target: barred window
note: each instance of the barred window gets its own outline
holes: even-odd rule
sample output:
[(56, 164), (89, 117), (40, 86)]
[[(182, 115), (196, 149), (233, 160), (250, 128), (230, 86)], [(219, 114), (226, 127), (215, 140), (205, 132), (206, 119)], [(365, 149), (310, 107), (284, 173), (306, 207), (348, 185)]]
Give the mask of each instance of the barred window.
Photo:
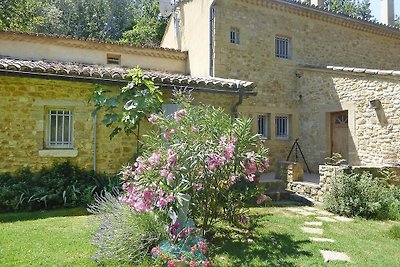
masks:
[(276, 135), (276, 139), (284, 140), (288, 140), (290, 136), (289, 127), (290, 127), (289, 122), (289, 116), (287, 115), (277, 115), (275, 118)]
[(269, 116), (268, 114), (264, 114), (262, 115), (258, 115), (258, 134), (265, 138), (269, 138)]
[(48, 115), (48, 135), (47, 146), (51, 148), (72, 148), (72, 112), (69, 110), (49, 110)]
[(276, 57), (286, 59), (290, 59), (291, 55), (290, 54), (290, 39), (285, 37), (278, 37), (278, 35), (275, 39), (275, 51)]
[(237, 28), (232, 27), (230, 33), (230, 42), (234, 44), (239, 44), (239, 29)]

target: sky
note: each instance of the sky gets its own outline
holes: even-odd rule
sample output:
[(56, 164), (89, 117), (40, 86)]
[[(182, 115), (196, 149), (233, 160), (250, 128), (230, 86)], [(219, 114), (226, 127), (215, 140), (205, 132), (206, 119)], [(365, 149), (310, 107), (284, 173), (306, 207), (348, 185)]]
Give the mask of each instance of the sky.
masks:
[[(381, 0), (370, 0), (371, 6), (370, 6), (372, 13), (372, 14), (379, 22), (381, 19), (380, 10)], [(400, 16), (400, 0), (394, 0), (395, 10), (395, 15), (396, 15)]]

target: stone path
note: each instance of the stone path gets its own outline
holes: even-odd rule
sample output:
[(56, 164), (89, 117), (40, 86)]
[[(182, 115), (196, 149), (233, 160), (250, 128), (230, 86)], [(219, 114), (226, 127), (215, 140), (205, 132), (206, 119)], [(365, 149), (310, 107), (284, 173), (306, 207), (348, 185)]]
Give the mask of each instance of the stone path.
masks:
[[(317, 221), (307, 221), (300, 228), (303, 232), (312, 235), (308, 238), (313, 242), (324, 243), (333, 243), (336, 241), (330, 238), (322, 237), (324, 231), (322, 227), (324, 223), (347, 223), (353, 221), (353, 219), (341, 216), (335, 216), (333, 213), (326, 211), (313, 207), (291, 207), (286, 209), (300, 216), (311, 217), (311, 216)], [(337, 261), (350, 262), (351, 260), (349, 256), (344, 252), (324, 250), (321, 249), (320, 252), (323, 258), (325, 263), (332, 261)]]

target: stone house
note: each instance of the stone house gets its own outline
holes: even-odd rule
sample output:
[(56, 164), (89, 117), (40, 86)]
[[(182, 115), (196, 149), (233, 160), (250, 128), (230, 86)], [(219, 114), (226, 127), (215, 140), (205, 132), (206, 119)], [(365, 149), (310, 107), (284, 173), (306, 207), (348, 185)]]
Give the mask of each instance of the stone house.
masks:
[[(268, 142), (273, 167), (277, 160), (286, 159), (294, 141), (298, 138), (305, 157), (312, 171), (317, 172), (318, 168), (332, 152), (340, 152), (353, 165), (397, 165), (400, 160), (400, 29), (386, 24), (392, 23), (393, 4), (388, 10), (388, 21), (384, 24), (357, 19), (328, 11), (320, 7), (289, 0), (181, 0), (172, 15), (160, 48), (137, 47), (104, 42), (78, 40), (71, 38), (0, 31), (0, 106), (3, 111), (0, 115), (0, 171), (13, 171), (28, 164), (36, 168), (50, 163), (55, 158), (69, 158), (84, 167), (104, 171), (116, 171), (133, 154), (135, 143), (131, 138), (120, 136), (109, 142), (109, 131), (90, 115), (92, 106), (86, 102), (95, 85), (99, 83), (114, 90), (124, 83), (127, 69), (139, 65), (146, 70), (146, 75), (164, 90), (167, 100), (172, 87), (188, 87), (194, 90), (195, 101), (221, 106), (231, 113), (239, 112), (253, 118), (255, 132), (261, 133)], [(64, 125), (60, 144), (55, 136), (54, 122), (60, 120)], [(389, 7), (393, 0), (383, 0)], [(214, 97), (219, 93), (224, 97)]]
[(302, 150), (310, 168), (315, 172), (333, 152), (341, 153), (351, 165), (398, 165), (400, 160), (400, 29), (394, 26), (394, 0), (382, 0), (385, 24), (360, 19), (328, 11), (320, 6), (323, 1), (313, 0), (313, 6), (290, 0), (192, 0), (181, 1), (170, 21), (162, 43), (162, 47), (187, 51), (190, 70), (192, 75), (203, 77), (225, 77), (248, 80), (256, 83), (257, 96), (245, 99), (238, 110), (254, 119), (254, 130), (266, 137), (273, 161), (286, 159), (294, 142), (298, 138)]
[[(134, 156), (136, 141), (122, 134), (110, 141), (109, 135), (111, 130), (102, 125), (100, 121), (92, 117), (93, 104), (87, 102), (97, 84), (115, 91), (127, 84), (126, 75), (128, 69), (140, 65), (145, 71), (145, 75), (161, 88), (167, 101), (171, 98), (171, 88), (187, 88), (193, 91), (195, 101), (220, 106), (230, 112), (239, 100), (239, 93), (246, 96), (254, 95), (252, 82), (210, 77), (206, 78), (197, 78), (190, 75), (187, 69), (187, 53), (171, 49), (136, 47), (128, 45), (120, 45), (106, 42), (86, 41), (70, 38), (13, 32), (0, 31), (0, 145), (0, 172), (12, 172), (24, 166), (30, 166), (35, 170), (56, 160), (64, 161), (68, 159), (82, 167), (99, 171), (116, 172)], [(214, 97), (221, 94), (224, 97)]]

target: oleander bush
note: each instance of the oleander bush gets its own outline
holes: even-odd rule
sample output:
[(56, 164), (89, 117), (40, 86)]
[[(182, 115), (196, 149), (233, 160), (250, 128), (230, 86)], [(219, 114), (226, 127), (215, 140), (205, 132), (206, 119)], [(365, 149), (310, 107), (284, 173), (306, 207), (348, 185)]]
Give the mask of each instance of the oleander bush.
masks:
[(326, 197), (325, 202), (327, 209), (335, 213), (347, 216), (358, 216), (366, 218), (383, 219), (400, 219), (400, 188), (395, 187), (388, 184), (386, 179), (377, 178), (368, 172), (360, 173), (354, 173), (339, 175), (336, 180), (334, 180)]
[(117, 176), (109, 176), (80, 168), (68, 161), (64, 162), (55, 162), (52, 166), (43, 168), (37, 172), (33, 172), (28, 168), (21, 169), (12, 174), (8, 173), (0, 174), (0, 212), (23, 210), (35, 210), (50, 209), (60, 207), (73, 207), (82, 206), (92, 202), (94, 194), (104, 191), (110, 191), (113, 187), (118, 186), (120, 182)]

